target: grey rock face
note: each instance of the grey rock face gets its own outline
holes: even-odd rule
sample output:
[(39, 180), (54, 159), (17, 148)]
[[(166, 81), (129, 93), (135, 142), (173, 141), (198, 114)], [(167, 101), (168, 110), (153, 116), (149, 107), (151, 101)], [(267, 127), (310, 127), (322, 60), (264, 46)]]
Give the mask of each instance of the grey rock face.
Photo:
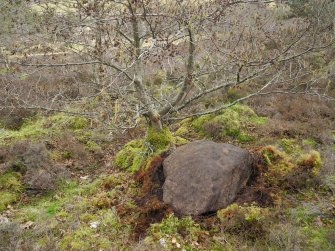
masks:
[(193, 142), (178, 148), (167, 158), (164, 160), (163, 165), (165, 180), (163, 187), (163, 198), (164, 202), (170, 204), (177, 213), (189, 215), (199, 215), (207, 212), (211, 212), (225, 207), (233, 201), (239, 191), (246, 183), (251, 173), (251, 162), (250, 154), (245, 150), (229, 144), (216, 143), (211, 141), (202, 140)]

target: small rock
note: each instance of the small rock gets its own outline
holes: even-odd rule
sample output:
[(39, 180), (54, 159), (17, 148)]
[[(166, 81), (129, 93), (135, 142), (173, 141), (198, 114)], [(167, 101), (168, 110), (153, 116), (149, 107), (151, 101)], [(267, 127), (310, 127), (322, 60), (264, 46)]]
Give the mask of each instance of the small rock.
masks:
[(0, 224), (8, 224), (10, 222), (8, 218), (3, 216), (0, 216)]
[(91, 228), (96, 229), (100, 224), (100, 222), (98, 221), (93, 221), (95, 222), (90, 222), (89, 224)]
[(159, 241), (160, 245), (163, 245), (161, 246), (166, 247), (166, 240), (163, 238), (162, 237)]

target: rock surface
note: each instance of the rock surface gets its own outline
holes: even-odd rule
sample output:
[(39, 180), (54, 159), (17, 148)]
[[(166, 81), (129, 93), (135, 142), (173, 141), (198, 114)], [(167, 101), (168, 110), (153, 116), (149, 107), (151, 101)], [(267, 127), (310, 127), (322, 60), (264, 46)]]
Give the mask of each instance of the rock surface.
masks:
[(182, 146), (176, 149), (169, 157), (164, 160), (163, 165), (165, 180), (163, 187), (163, 198), (164, 202), (170, 204), (177, 213), (189, 215), (198, 215), (209, 212), (212, 212), (225, 207), (233, 201), (239, 191), (246, 183), (251, 173), (251, 161), (250, 154), (245, 150), (229, 144), (216, 143), (211, 141), (204, 140), (200, 140)]

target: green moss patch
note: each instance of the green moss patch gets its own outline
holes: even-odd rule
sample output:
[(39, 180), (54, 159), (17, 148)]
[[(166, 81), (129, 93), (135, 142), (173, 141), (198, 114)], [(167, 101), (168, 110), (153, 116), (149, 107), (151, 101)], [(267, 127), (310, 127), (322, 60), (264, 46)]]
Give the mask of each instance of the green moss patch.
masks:
[(129, 142), (117, 153), (114, 159), (114, 164), (115, 164), (123, 169), (133, 172), (137, 171), (141, 166), (145, 166), (145, 161), (149, 159), (150, 156), (156, 155), (166, 150), (173, 144), (184, 144), (188, 142), (188, 141), (178, 136), (174, 137), (168, 128), (164, 128), (160, 131), (158, 131), (153, 128), (149, 128), (146, 135), (145, 139), (136, 139)]
[(266, 123), (267, 118), (259, 116), (249, 107), (241, 104), (237, 104), (224, 110), (219, 114), (213, 114), (205, 115), (198, 117), (194, 119), (188, 119), (180, 122), (180, 126), (176, 132), (176, 135), (183, 136), (187, 136), (193, 130), (197, 133), (208, 138), (215, 139), (221, 139), (228, 136), (240, 142), (246, 142), (254, 140), (255, 136), (251, 133), (250, 129), (256, 126)]
[(4, 145), (9, 144), (17, 140), (30, 139), (39, 139), (47, 135), (57, 135), (62, 133), (67, 130), (77, 132), (86, 128), (89, 126), (89, 122), (87, 118), (78, 116), (73, 116), (61, 114), (57, 114), (47, 117), (40, 117), (38, 116), (32, 119), (26, 120), (19, 130), (10, 130), (6, 129), (0, 131), (0, 145)]
[(2, 211), (6, 209), (8, 205), (9, 205), (15, 202), (18, 198), (19, 197), (17, 193), (11, 192), (4, 190), (6, 191), (0, 191), (0, 211)]
[(5, 210), (7, 206), (13, 203), (15, 203), (20, 196), (20, 193), (23, 187), (20, 181), (21, 176), (20, 173), (14, 172), (8, 172), (0, 176), (0, 211)]
[(161, 246), (167, 250), (177, 250), (181, 249), (188, 250), (197, 250), (197, 243), (199, 236), (201, 232), (201, 228), (191, 217), (187, 217), (179, 218), (172, 214), (171, 214), (160, 222), (161, 223), (152, 224), (149, 230), (149, 235), (144, 241), (151, 244), (156, 243), (160, 243)]
[(300, 146), (297, 142), (297, 140), (293, 139), (283, 138), (285, 139), (281, 139), (278, 143), (279, 145), (283, 150), (285, 152), (292, 155), (292, 154), (295, 155), (300, 154), (302, 150)]
[(30, 121), (25, 123), (20, 129), (21, 130), (6, 130), (0, 131), (0, 144), (4, 145), (4, 144), (12, 142), (16, 140), (20, 140), (28, 138), (33, 138), (40, 137), (45, 135), (49, 132), (47, 128), (45, 128), (42, 120), (38, 120), (36, 121)]
[[(285, 151), (278, 148), (274, 146), (269, 146), (263, 147), (261, 151), (268, 170), (262, 172), (263, 183), (264, 182), (270, 187), (284, 186), (285, 187), (296, 188), (304, 186), (308, 184), (310, 179), (318, 175), (322, 164), (320, 153), (314, 150), (306, 152), (303, 152), (300, 147), (300, 146), (288, 144), (290, 145), (285, 145)], [(287, 140), (283, 141), (287, 144)]]
[(124, 169), (131, 171), (135, 171), (139, 169), (141, 164), (146, 157), (147, 153), (147, 149), (145, 149), (144, 144), (144, 140), (140, 139), (136, 139), (129, 142), (118, 152), (114, 159), (114, 163), (118, 166)]
[(164, 150), (172, 144), (175, 140), (172, 134), (168, 128), (164, 128), (160, 131), (157, 130), (152, 127), (148, 128), (148, 129), (145, 141), (148, 145), (149, 149), (150, 147), (152, 152), (158, 152)]
[(268, 221), (269, 211), (267, 208), (262, 208), (253, 203), (254, 204), (249, 205), (245, 204), (241, 206), (235, 203), (230, 205), (226, 208), (218, 211), (217, 215), (222, 224), (225, 231), (235, 234), (242, 234), (248, 239), (255, 239), (264, 237), (268, 229), (267, 227), (269, 223)]

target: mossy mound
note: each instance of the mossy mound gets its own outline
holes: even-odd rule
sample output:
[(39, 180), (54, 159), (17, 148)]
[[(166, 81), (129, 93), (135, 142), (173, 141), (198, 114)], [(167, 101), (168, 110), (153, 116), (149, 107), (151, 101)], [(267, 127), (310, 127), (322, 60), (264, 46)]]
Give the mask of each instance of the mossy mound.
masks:
[(7, 206), (15, 202), (16, 202), (20, 195), (20, 193), (23, 187), (20, 181), (21, 176), (20, 173), (14, 172), (7, 172), (2, 175), (0, 175), (0, 211), (5, 210)]
[(39, 139), (47, 135), (58, 135), (63, 133), (68, 130), (76, 133), (80, 133), (83, 130), (89, 126), (89, 121), (87, 118), (79, 116), (72, 116), (59, 113), (48, 117), (44, 116), (43, 117), (37, 116), (25, 121), (19, 130), (10, 130), (8, 129), (0, 130), (0, 145), (8, 145), (18, 140), (29, 139)]
[(241, 142), (252, 141), (255, 137), (251, 134), (249, 129), (259, 125), (263, 124), (268, 120), (264, 117), (258, 116), (251, 108), (245, 105), (237, 104), (224, 110), (218, 114), (213, 114), (205, 115), (198, 117), (194, 119), (186, 119), (180, 122), (180, 126), (176, 132), (176, 135), (185, 137), (192, 131), (194, 131), (202, 136), (212, 139), (221, 139), (228, 136), (233, 138)]
[(114, 162), (116, 165), (122, 168), (133, 172), (139, 169), (141, 164), (146, 157), (147, 155), (147, 150), (145, 147), (145, 141), (142, 139), (137, 139), (129, 142), (119, 151), (115, 157)]
[(148, 129), (145, 141), (152, 152), (159, 152), (166, 149), (168, 147), (173, 143), (175, 143), (175, 140), (172, 134), (168, 128), (164, 128), (160, 131), (157, 130), (151, 127)]
[[(314, 150), (312, 150), (304, 153), (300, 146), (296, 145), (294, 146), (290, 146), (288, 150), (287, 147), (284, 148), (286, 151), (280, 149), (274, 146), (269, 146), (263, 147), (261, 151), (266, 165), (267, 170), (262, 173), (263, 182), (269, 187), (276, 187), (297, 188), (308, 185), (310, 180), (318, 175), (322, 164), (320, 153)], [(293, 148), (297, 151), (292, 151)]]
[(230, 233), (237, 234), (242, 234), (248, 239), (256, 239), (260, 237), (260, 236), (264, 236), (267, 231), (269, 222), (268, 221), (269, 212), (268, 208), (262, 208), (254, 203), (250, 205), (247, 204), (241, 205), (234, 203), (225, 208), (218, 211), (217, 215), (221, 223), (224, 230)]
[(117, 153), (114, 159), (114, 164), (115, 164), (123, 169), (133, 172), (137, 171), (141, 166), (145, 166), (145, 161), (147, 161), (150, 156), (156, 155), (168, 149), (171, 145), (176, 144), (184, 144), (188, 142), (188, 141), (178, 136), (174, 136), (167, 127), (159, 131), (158, 131), (153, 128), (149, 128), (146, 135), (145, 139), (136, 139), (129, 142)]

